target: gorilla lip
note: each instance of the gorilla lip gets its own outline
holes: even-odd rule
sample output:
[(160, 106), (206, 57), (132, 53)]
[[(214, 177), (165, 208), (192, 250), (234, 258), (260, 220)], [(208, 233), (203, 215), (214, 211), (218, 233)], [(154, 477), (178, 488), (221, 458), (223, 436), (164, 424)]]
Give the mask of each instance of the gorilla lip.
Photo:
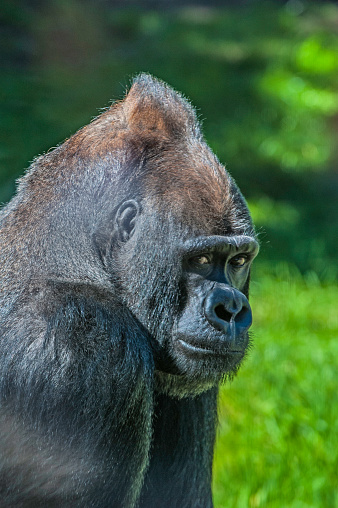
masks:
[(223, 351), (219, 351), (214, 349), (210, 349), (203, 347), (194, 345), (185, 341), (182, 339), (178, 339), (178, 341), (183, 348), (193, 353), (196, 353), (204, 355), (210, 354), (211, 355), (224, 356), (228, 356), (232, 354), (237, 354), (235, 355), (243, 354), (243, 351), (240, 350), (226, 349)]

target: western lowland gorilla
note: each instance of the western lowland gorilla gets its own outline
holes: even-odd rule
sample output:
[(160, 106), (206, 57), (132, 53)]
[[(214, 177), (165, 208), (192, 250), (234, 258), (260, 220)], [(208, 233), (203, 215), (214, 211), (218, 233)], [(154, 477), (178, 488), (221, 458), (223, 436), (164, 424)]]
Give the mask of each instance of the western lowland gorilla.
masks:
[(253, 320), (248, 300), (250, 266), (259, 249), (246, 203), (234, 182), (203, 139), (194, 109), (181, 95), (162, 82), (144, 73), (136, 77), (128, 94), (61, 145), (37, 159), (19, 183), (17, 193), (0, 215), (0, 404), (0, 503), (2, 507), (212, 508), (211, 481), (217, 410), (217, 395), (220, 382), (236, 373), (249, 344), (248, 330)]

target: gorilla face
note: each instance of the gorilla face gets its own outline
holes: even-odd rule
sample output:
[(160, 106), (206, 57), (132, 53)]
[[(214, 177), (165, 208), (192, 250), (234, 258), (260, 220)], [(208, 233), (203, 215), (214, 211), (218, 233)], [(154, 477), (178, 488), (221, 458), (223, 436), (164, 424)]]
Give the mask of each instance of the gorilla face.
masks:
[(251, 309), (247, 298), (244, 293), (248, 279), (250, 265), (257, 252), (257, 243), (252, 237), (244, 236), (225, 237), (221, 236), (198, 237), (188, 242), (183, 256), (184, 272), (186, 282), (187, 302), (182, 312), (175, 320), (172, 341), (173, 355), (181, 371), (195, 374), (208, 372), (211, 379), (215, 375), (225, 374), (233, 371), (242, 359), (248, 344), (248, 330), (252, 322)]

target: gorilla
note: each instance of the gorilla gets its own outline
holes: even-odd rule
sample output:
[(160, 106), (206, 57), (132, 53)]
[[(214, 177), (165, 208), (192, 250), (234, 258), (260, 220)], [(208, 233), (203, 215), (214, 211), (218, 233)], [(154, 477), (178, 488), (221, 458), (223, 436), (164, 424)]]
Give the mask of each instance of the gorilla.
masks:
[(246, 203), (235, 183), (204, 141), (194, 109), (178, 92), (146, 73), (135, 78), (128, 94), (55, 149), (37, 158), (19, 182), (17, 193), (0, 214), (0, 502), (2, 507), (189, 508), (212, 508), (211, 477), (217, 415), (218, 387), (224, 379), (234, 376), (247, 351), (252, 314), (248, 300), (250, 266), (259, 248)]

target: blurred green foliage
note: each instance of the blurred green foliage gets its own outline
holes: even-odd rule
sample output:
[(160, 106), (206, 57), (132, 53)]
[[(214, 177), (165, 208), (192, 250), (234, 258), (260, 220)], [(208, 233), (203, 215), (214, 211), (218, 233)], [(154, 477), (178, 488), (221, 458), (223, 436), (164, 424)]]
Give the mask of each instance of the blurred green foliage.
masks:
[(141, 71), (151, 72), (187, 94), (203, 116), (206, 136), (211, 146), (236, 178), (251, 207), (262, 244), (261, 259), (295, 263), (302, 272), (315, 271), (322, 280), (332, 280), (336, 274), (336, 260), (338, 220), (335, 207), (337, 199), (336, 145), (338, 108), (338, 7), (328, 3), (313, 4), (292, 0), (283, 5), (259, 1), (238, 9), (188, 6), (166, 10), (151, 10), (140, 7), (114, 9), (108, 2), (69, 0), (29, 1), (3, 0), (0, 23), (1, 87), (0, 120), (0, 201), (7, 201), (14, 190), (13, 178), (19, 175), (34, 156), (61, 142), (98, 113), (98, 107), (108, 106), (111, 99), (121, 98), (132, 76)]

